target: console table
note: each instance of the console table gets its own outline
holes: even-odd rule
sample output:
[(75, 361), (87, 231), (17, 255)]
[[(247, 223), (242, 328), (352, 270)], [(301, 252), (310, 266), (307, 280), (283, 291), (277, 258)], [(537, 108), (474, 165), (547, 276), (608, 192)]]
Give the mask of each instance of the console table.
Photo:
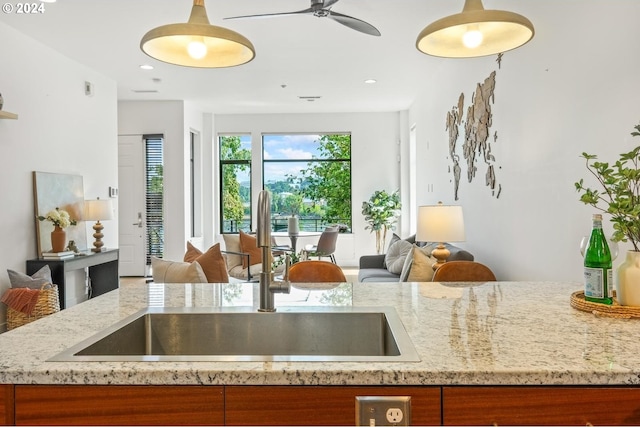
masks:
[(85, 252), (72, 258), (62, 259), (48, 259), (40, 258), (27, 260), (26, 265), (27, 274), (31, 275), (47, 264), (50, 268), (53, 282), (58, 285), (59, 291), (60, 305), (61, 309), (65, 309), (65, 289), (66, 285), (65, 278), (67, 272), (81, 269), (88, 268), (89, 276), (91, 283), (91, 291), (90, 296), (95, 297), (118, 288), (119, 282), (118, 257), (119, 253), (119, 249), (110, 249), (99, 253)]

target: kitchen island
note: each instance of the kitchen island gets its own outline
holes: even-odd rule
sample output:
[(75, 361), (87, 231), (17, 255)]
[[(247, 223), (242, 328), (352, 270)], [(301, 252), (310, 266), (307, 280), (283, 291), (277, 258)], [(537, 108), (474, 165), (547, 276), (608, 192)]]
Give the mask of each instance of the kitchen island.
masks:
[[(297, 288), (289, 295), (276, 295), (276, 306), (281, 311), (321, 305), (358, 306), (394, 306), (421, 359), (417, 362), (53, 362), (47, 359), (145, 307), (243, 307), (253, 310), (259, 297), (258, 284), (166, 284), (128, 285), (0, 336), (0, 382), (4, 395), (4, 423), (13, 424), (61, 423), (168, 424), (181, 420), (186, 424), (353, 424), (354, 395), (411, 395), (413, 424), (640, 424), (640, 320), (605, 318), (573, 309), (569, 303), (571, 293), (582, 288), (580, 283), (530, 282), (494, 282), (478, 284), (434, 283), (344, 284), (332, 289)], [(87, 405), (102, 418), (87, 418)], [(323, 407), (335, 415), (323, 418)], [(341, 410), (352, 419), (337, 417)], [(175, 420), (170, 416), (182, 409)], [(286, 409), (294, 411), (289, 419)]]

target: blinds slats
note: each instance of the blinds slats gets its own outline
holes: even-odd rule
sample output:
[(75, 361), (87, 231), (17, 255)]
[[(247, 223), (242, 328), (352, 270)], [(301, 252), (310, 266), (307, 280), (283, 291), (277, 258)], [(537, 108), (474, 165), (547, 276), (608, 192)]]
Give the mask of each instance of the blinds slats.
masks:
[(159, 258), (163, 257), (164, 240), (163, 207), (163, 140), (162, 136), (152, 135), (145, 136), (146, 150), (146, 215), (147, 229), (146, 250), (147, 264), (151, 264), (151, 257), (154, 256)]

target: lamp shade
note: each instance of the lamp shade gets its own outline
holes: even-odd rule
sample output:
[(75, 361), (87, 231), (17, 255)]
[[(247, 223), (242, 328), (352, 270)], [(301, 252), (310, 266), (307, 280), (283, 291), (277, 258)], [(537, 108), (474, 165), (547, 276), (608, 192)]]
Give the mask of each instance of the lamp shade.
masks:
[(462, 206), (438, 205), (428, 206), (420, 206), (418, 212), (416, 240), (423, 242), (459, 242), (465, 240), (465, 233)]
[(182, 66), (206, 68), (218, 68), (235, 66), (250, 62), (255, 56), (255, 49), (251, 42), (240, 34), (226, 28), (210, 25), (204, 5), (204, 0), (194, 0), (189, 22), (164, 25), (153, 29), (146, 33), (141, 40), (140, 47), (142, 51), (151, 57), (164, 62)]
[(110, 199), (97, 199), (95, 200), (85, 200), (84, 205), (84, 214), (83, 219), (86, 220), (98, 221), (103, 220), (109, 220), (113, 219), (113, 209), (112, 204)]
[(460, 58), (478, 57), (501, 53), (514, 49), (523, 45), (534, 37), (534, 27), (530, 20), (523, 16), (513, 12), (497, 10), (485, 10), (480, 0), (465, 0), (465, 4), (462, 12), (438, 20), (425, 27), (417, 38), (416, 45), (417, 49), (426, 54), (439, 57)]

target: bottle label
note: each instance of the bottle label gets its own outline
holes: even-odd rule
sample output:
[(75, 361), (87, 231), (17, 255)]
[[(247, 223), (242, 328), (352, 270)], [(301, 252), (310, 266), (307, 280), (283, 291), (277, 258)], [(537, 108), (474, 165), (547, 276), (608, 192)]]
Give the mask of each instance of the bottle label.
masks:
[(585, 296), (592, 298), (609, 298), (613, 297), (613, 290), (612, 286), (613, 281), (612, 274), (612, 269), (584, 267), (585, 289)]

